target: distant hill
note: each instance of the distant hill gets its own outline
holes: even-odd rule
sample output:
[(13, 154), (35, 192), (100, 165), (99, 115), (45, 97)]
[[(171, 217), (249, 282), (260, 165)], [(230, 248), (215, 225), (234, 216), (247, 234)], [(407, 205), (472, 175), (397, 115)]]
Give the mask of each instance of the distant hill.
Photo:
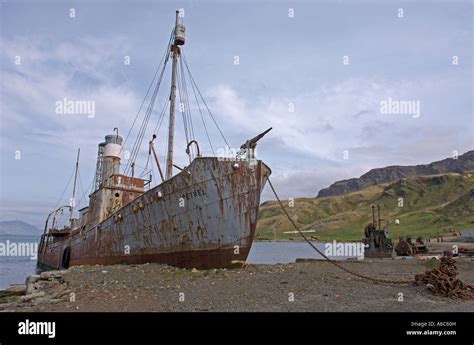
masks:
[[(452, 173), (404, 178), (395, 182), (374, 185), (361, 190), (343, 195), (320, 198), (302, 198), (294, 200), (294, 207), (286, 207), (290, 214), (302, 230), (316, 230), (308, 236), (316, 236), (322, 240), (360, 240), (363, 236), (363, 229), (372, 220), (371, 205), (378, 203), (381, 207), (381, 216), (388, 223), (392, 238), (397, 238), (402, 235), (432, 237), (451, 227), (458, 231), (468, 228), (474, 228), (474, 170), (460, 174)], [(287, 234), (283, 233), (294, 229), (276, 201), (269, 201), (262, 204), (259, 211), (259, 219), (257, 225), (256, 239), (277, 239), (300, 238), (298, 234)], [(403, 207), (399, 207), (399, 198), (403, 198)], [(394, 224), (396, 218), (400, 220), (400, 225)], [(282, 201), (287, 205), (287, 201)]]
[(30, 224), (16, 220), (11, 221), (0, 221), (0, 235), (41, 235), (41, 230), (34, 226)]
[(456, 159), (450, 158), (424, 165), (408, 166), (390, 166), (383, 168), (372, 169), (358, 178), (352, 178), (335, 182), (330, 187), (320, 190), (317, 196), (318, 198), (323, 197), (339, 195), (361, 190), (370, 186), (383, 183), (393, 182), (400, 179), (414, 176), (431, 175), (447, 173), (461, 173), (467, 171), (474, 170), (474, 149), (461, 155)]

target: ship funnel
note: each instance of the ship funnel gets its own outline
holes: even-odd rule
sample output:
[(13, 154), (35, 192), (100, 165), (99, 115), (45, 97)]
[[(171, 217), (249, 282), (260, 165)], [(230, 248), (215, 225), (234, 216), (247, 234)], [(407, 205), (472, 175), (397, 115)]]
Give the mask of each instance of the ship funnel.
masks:
[(95, 186), (95, 190), (99, 189), (112, 175), (120, 173), (120, 155), (122, 144), (123, 138), (117, 134), (113, 134), (105, 136), (105, 141), (98, 145), (98, 153), (96, 171)]
[(105, 144), (103, 152), (103, 160), (102, 179), (102, 183), (106, 183), (107, 179), (111, 177), (112, 175), (120, 173), (120, 158), (121, 146), (123, 138), (115, 134), (113, 135), (107, 135), (105, 138)]
[(120, 154), (121, 146), (123, 139), (121, 136), (115, 134), (113, 135), (107, 135), (105, 138), (104, 156), (107, 156), (116, 157), (120, 158)]

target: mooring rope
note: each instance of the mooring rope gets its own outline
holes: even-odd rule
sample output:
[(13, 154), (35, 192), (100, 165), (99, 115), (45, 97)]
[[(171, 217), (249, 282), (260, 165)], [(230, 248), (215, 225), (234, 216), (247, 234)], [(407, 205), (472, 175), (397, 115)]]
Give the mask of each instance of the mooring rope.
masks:
[(283, 211), (295, 229), (308, 244), (319, 254), (327, 261), (334, 265), (340, 269), (359, 278), (373, 282), (394, 285), (404, 285), (413, 284), (415, 280), (393, 280), (377, 278), (364, 275), (353, 271), (342, 266), (334, 260), (331, 259), (327, 256), (312, 243), (299, 228), (295, 222), (291, 217), (278, 196), (274, 187), (269, 178), (268, 177), (268, 182), (271, 188), (274, 195)]

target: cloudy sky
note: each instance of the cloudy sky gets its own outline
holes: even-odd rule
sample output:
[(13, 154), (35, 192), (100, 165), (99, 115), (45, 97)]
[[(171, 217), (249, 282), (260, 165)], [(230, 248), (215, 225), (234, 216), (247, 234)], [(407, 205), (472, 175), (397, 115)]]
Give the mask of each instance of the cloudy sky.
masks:
[[(125, 1), (19, 1), (5, 0), (0, 3), (1, 43), (0, 59), (1, 151), (0, 220), (21, 219), (41, 227), (48, 212), (71, 195), (71, 184), (60, 199), (73, 171), (77, 147), (81, 148), (79, 195), (89, 191), (94, 173), (98, 143), (117, 126), (122, 135), (128, 132), (167, 45), (176, 9), (183, 8), (188, 40), (184, 48), (189, 66), (198, 85), (230, 145), (238, 148), (245, 140), (270, 127), (274, 128), (259, 144), (258, 156), (272, 167), (274, 183), (283, 197), (315, 196), (319, 190), (340, 179), (359, 176), (371, 168), (397, 164), (420, 164), (452, 156), (454, 150), (461, 154), (474, 147), (472, 1), (287, 1)], [(95, 101), (95, 116), (56, 113), (56, 102), (65, 99)], [(381, 112), (381, 102), (389, 100), (419, 102), (419, 115)], [(150, 139), (168, 90), (170, 75), (167, 70), (146, 137)], [(182, 126), (178, 116), (176, 146), (177, 164), (186, 164)], [(211, 120), (206, 118), (214, 148), (224, 148), (224, 143)], [(163, 158), (166, 122), (159, 133), (157, 147)], [(201, 135), (199, 114), (192, 103), (195, 131)], [(205, 136), (198, 138), (205, 153), (211, 153)], [(267, 187), (262, 199), (272, 197)]]

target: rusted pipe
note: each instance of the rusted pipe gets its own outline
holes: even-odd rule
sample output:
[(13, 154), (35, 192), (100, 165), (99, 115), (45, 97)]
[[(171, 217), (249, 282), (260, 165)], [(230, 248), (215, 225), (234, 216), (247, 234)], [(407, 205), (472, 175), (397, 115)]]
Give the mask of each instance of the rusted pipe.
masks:
[(197, 157), (200, 157), (201, 155), (199, 145), (197, 141), (195, 140), (191, 140), (188, 144), (186, 148), (186, 153), (188, 154), (191, 164), (190, 148), (191, 144), (195, 143), (197, 150)]

